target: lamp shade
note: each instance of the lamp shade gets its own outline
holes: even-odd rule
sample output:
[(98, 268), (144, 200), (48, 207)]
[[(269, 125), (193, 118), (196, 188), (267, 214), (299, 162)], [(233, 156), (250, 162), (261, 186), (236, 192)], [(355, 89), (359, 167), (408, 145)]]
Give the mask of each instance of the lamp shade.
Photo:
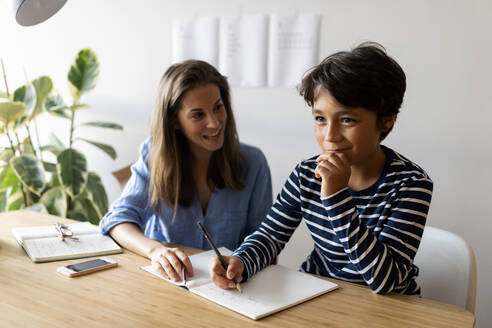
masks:
[(42, 22), (46, 20), (56, 13), (65, 4), (67, 0), (12, 0), (12, 5), (14, 13), (16, 20), (20, 25), (24, 26), (28, 26), (35, 25)]

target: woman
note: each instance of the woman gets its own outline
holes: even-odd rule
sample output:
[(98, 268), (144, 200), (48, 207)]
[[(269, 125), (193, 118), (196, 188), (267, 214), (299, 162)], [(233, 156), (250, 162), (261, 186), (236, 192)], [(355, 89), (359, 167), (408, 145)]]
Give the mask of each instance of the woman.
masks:
[(259, 149), (239, 142), (230, 100), (229, 86), (225, 78), (214, 67), (203, 61), (190, 60), (172, 66), (165, 72), (160, 82), (156, 102), (151, 121), (151, 136), (141, 146), (139, 159), (132, 167), (132, 175), (120, 198), (112, 204), (110, 211), (101, 220), (100, 227), (103, 234), (109, 234), (122, 246), (151, 259), (153, 267), (165, 277), (177, 281), (194, 274), (190, 260), (181, 249), (165, 246), (163, 242), (204, 249), (210, 248), (196, 225), (198, 219), (206, 226), (217, 245), (235, 249), (245, 237), (256, 229), (272, 203), (271, 177), (267, 161)]

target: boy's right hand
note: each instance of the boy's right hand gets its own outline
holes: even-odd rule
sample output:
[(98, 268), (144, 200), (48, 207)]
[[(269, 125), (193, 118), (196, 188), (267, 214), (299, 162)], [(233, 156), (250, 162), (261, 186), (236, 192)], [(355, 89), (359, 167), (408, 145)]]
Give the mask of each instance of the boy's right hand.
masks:
[(209, 273), (213, 282), (219, 287), (223, 289), (231, 289), (235, 288), (235, 284), (232, 280), (234, 277), (238, 283), (242, 280), (242, 276), (244, 269), (244, 263), (239, 257), (235, 256), (223, 256), (225, 261), (228, 265), (227, 272), (223, 267), (217, 256), (215, 256), (212, 261), (209, 265)]

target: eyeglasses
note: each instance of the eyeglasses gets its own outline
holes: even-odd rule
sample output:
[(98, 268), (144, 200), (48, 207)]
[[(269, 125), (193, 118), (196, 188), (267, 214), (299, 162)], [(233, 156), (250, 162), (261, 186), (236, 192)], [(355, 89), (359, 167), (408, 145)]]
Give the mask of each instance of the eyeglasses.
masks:
[(69, 238), (74, 240), (78, 240), (78, 238), (73, 236), (75, 235), (74, 234), (67, 225), (59, 223), (54, 223), (55, 227), (59, 234), (63, 242), (67, 238)]

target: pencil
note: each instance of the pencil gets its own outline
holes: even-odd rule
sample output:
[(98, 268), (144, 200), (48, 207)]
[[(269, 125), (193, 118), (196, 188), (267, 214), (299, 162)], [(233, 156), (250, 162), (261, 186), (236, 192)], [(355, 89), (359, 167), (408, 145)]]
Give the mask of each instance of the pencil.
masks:
[[(224, 269), (227, 270), (228, 266), (228, 265), (223, 257), (213, 242), (210, 236), (205, 228), (201, 223), (200, 221), (196, 222), (202, 231), (205, 237), (216, 254)], [(239, 284), (234, 277), (232, 280), (235, 284), (237, 290), (242, 294), (242, 290)]]
[(182, 279), (184, 283), (184, 286), (186, 286), (187, 281), (185, 268), (183, 264), (182, 269)]

